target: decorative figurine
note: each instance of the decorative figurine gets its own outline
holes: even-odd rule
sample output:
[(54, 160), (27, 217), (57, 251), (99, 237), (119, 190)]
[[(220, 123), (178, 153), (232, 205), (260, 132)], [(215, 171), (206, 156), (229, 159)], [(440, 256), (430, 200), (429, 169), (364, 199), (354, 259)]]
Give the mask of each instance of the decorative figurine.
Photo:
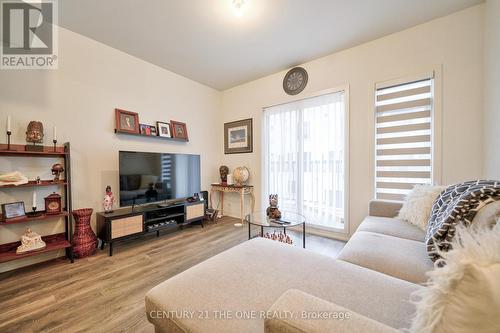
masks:
[(224, 165), (220, 167), (219, 170), (221, 180), (221, 184), (223, 185), (227, 185), (227, 177), (229, 172), (229, 168), (226, 166)]
[(42, 240), (41, 236), (34, 232), (29, 228), (28, 227), (25, 233), (25, 234), (21, 236), (21, 245), (17, 247), (16, 253), (19, 254), (43, 249), (46, 247), (46, 243)]
[(106, 188), (106, 193), (103, 202), (103, 206), (105, 214), (114, 212), (113, 211), (114, 200), (114, 196), (113, 194), (110, 186), (108, 185)]
[(41, 178), (38, 176), (36, 179), (36, 184), (41, 184)]
[(276, 194), (271, 194), (269, 197), (269, 202), (270, 206), (266, 209), (266, 214), (269, 218), (274, 219), (280, 219), (281, 217), (281, 213), (278, 208), (278, 195)]
[(43, 130), (43, 125), (41, 122), (37, 121), (31, 121), (28, 125), (26, 133), (26, 141), (34, 144), (30, 145), (26, 145), (25, 148), (26, 151), (39, 151), (37, 152), (43, 151), (43, 146), (38, 146), (35, 144), (39, 143), (43, 143), (43, 139), (44, 135)]
[(53, 165), (51, 169), (52, 175), (54, 175), (53, 183), (54, 182), (59, 182), (60, 180), (60, 176), (61, 174), (64, 170), (63, 166), (59, 163), (57, 163)]

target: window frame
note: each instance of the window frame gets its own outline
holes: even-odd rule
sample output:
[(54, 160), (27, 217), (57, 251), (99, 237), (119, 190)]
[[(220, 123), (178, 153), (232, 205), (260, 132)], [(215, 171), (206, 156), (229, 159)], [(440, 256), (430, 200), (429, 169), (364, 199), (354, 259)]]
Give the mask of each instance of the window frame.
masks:
[(343, 239), (349, 234), (350, 226), (350, 216), (349, 212), (350, 202), (350, 156), (349, 152), (350, 144), (350, 101), (349, 84), (344, 84), (327, 89), (304, 95), (299, 98), (290, 98), (262, 107), (261, 128), (262, 128), (261, 137), (261, 142), (263, 142), (261, 156), (261, 170), (263, 170), (263, 174), (261, 178), (262, 193), (261, 202), (262, 207), (268, 207), (268, 196), (266, 192), (268, 179), (266, 165), (268, 165), (267, 160), (268, 153), (267, 146), (267, 126), (265, 112), (267, 108), (284, 104), (292, 103), (328, 94), (343, 92), (344, 94), (344, 183), (344, 221), (343, 228), (326, 227), (316, 225), (308, 224), (306, 232), (321, 235), (341, 234)]
[(376, 163), (377, 159), (377, 141), (376, 137), (377, 129), (377, 108), (376, 104), (377, 100), (377, 90), (390, 87), (422, 80), (427, 79), (433, 79), (431, 94), (432, 92), (431, 119), (431, 182), (434, 186), (442, 184), (442, 65), (432, 69), (418, 72), (417, 74), (409, 75), (395, 79), (382, 81), (374, 83), (373, 96), (373, 136), (372, 134), (373, 146), (372, 170), (373, 176), (373, 193), (372, 197), (376, 200), (384, 200), (382, 199), (377, 199)]

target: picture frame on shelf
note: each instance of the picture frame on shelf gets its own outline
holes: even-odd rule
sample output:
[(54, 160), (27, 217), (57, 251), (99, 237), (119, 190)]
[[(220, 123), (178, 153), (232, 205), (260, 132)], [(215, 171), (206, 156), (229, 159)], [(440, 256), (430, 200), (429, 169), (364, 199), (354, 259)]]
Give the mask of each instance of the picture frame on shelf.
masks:
[(138, 113), (116, 108), (115, 110), (116, 126), (116, 130), (119, 132), (123, 132), (136, 134), (140, 134), (140, 130), (139, 119)]
[(183, 139), (187, 141), (188, 141), (188, 136), (187, 127), (186, 123), (185, 123), (172, 120), (170, 121), (172, 132), (172, 137), (174, 138)]
[(155, 126), (149, 125), (151, 136), (155, 136), (159, 135), (157, 133), (157, 127)]
[(26, 217), (24, 202), (20, 201), (18, 202), (6, 203), (1, 205), (3, 219), (6, 220), (20, 218)]
[(151, 129), (150, 125), (142, 124), (140, 124), (140, 134), (142, 135), (151, 136)]
[(250, 119), (246, 119), (225, 123), (224, 126), (224, 154), (253, 153), (253, 118), (248, 118)]
[(157, 126), (158, 136), (162, 137), (166, 137), (171, 138), (172, 136), (170, 123), (168, 123), (157, 121)]

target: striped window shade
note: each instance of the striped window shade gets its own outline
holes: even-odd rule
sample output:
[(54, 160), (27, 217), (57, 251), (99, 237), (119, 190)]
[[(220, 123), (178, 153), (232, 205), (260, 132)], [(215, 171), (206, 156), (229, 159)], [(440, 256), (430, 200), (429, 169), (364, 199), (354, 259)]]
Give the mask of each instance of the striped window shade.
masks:
[(376, 94), (376, 195), (376, 199), (402, 200), (415, 184), (432, 184), (432, 136), (433, 78), (426, 78), (419, 80), (387, 87), (377, 87)]

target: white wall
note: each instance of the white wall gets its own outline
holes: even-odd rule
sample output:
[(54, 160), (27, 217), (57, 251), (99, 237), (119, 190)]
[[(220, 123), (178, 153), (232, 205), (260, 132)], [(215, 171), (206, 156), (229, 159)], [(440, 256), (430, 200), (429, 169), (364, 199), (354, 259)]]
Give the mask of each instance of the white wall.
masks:
[(491, 179), (500, 179), (500, 140), (499, 136), (500, 130), (500, 0), (488, 0), (485, 5), (485, 29), (484, 80), (484, 144), (485, 176)]
[[(350, 233), (354, 232), (360, 222), (367, 213), (368, 201), (373, 198), (374, 160), (373, 152), (374, 138), (374, 83), (399, 78), (435, 68), (442, 69), (442, 102), (443, 113), (442, 136), (442, 183), (447, 184), (482, 176), (482, 137), (478, 134), (482, 132), (483, 38), (483, 4), (468, 9), (356, 47), (309, 62), (302, 65), (309, 72), (309, 81), (305, 90), (296, 97), (287, 96), (282, 89), (282, 81), (285, 71), (224, 91), (222, 100), (223, 122), (254, 117), (254, 152), (250, 154), (224, 155), (223, 163), (229, 166), (231, 170), (240, 165), (248, 166), (252, 175), (251, 183), (256, 186), (258, 210), (261, 202), (261, 127), (263, 107), (292, 100), (319, 91), (348, 84), (350, 88), (350, 204), (349, 208), (350, 222)], [(239, 215), (238, 198), (226, 196), (226, 213), (235, 216)], [(222, 132), (222, 123), (218, 126)]]
[[(102, 210), (101, 203), (106, 185), (111, 185), (114, 192), (118, 194), (118, 150), (129, 150), (163, 152), (177, 152), (201, 154), (202, 172), (202, 187), (206, 189), (212, 180), (217, 177), (220, 160), (220, 110), (221, 94), (217, 91), (65, 29), (59, 28), (59, 69), (50, 71), (20, 70), (0, 71), (0, 128), (4, 131), (7, 114), (12, 115), (13, 142), (24, 144), (26, 127), (30, 120), (41, 120), (45, 127), (45, 144), (50, 144), (52, 139), (52, 126), (57, 125), (59, 142), (70, 141), (72, 149), (73, 208), (91, 207), (98, 211)], [(114, 134), (114, 107), (139, 112), (141, 123), (155, 124), (156, 120), (169, 121), (173, 119), (187, 123), (190, 142), (179, 143), (136, 137), (119, 137)], [(29, 165), (22, 167), (17, 158), (0, 158), (0, 173), (19, 169), (32, 178), (40, 175), (44, 178), (50, 177), (50, 167), (55, 160), (28, 160)], [(0, 244), (19, 240), (27, 225), (21, 224), (0, 228)], [(0, 192), (0, 202), (25, 200), (27, 208), (31, 206), (31, 190), (10, 190)], [(32, 229), (41, 234), (53, 233), (63, 228), (62, 221), (32, 223)], [(51, 254), (0, 265), (0, 271), (6, 270), (56, 254)], [(38, 208), (43, 210), (43, 197), (56, 188), (40, 190)]]

